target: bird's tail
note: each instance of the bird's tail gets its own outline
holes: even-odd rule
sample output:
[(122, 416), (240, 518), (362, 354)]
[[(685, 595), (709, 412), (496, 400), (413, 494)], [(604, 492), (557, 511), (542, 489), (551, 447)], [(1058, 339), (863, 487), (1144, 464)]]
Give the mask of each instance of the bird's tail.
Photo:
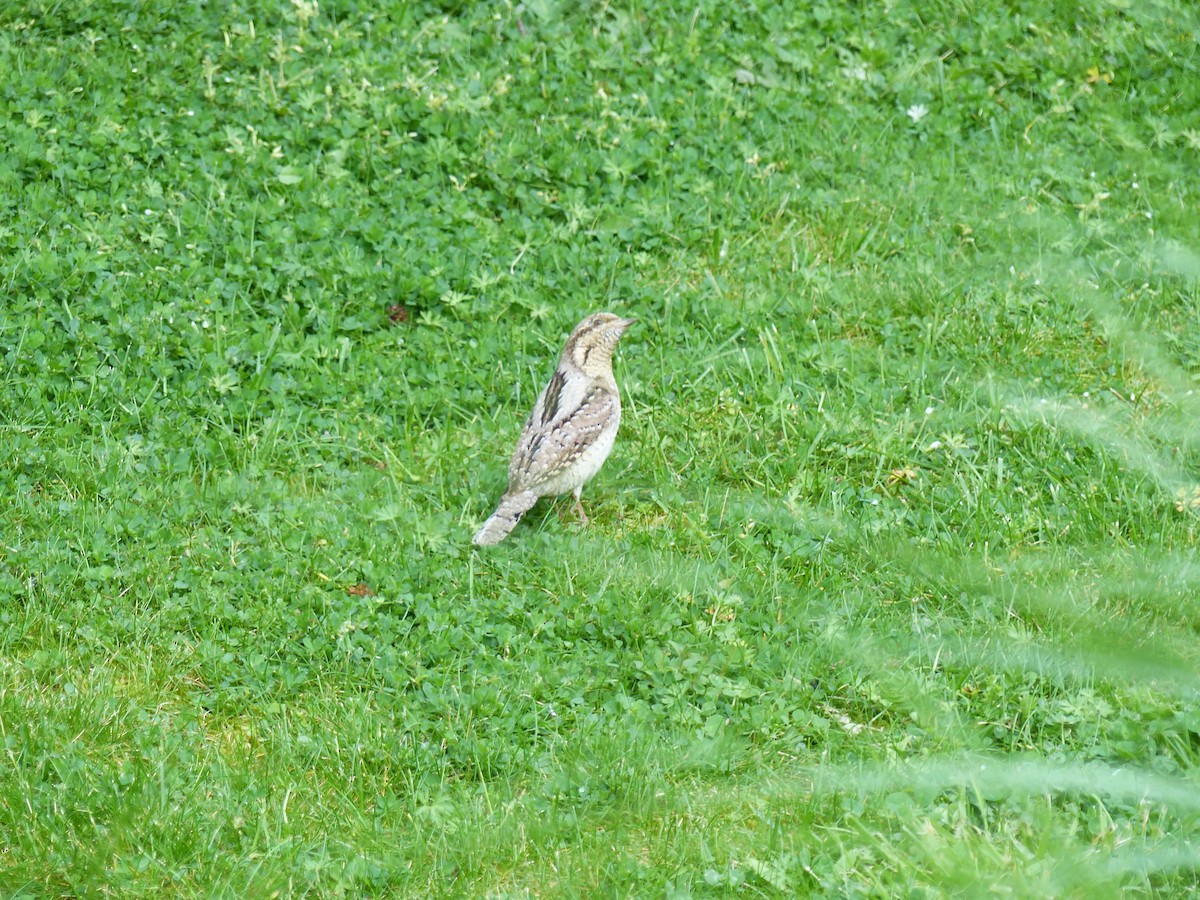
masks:
[(477, 545), (492, 545), (500, 542), (511, 532), (525, 512), (534, 506), (539, 495), (533, 492), (526, 491), (505, 495), (496, 510), (473, 537), (473, 543)]

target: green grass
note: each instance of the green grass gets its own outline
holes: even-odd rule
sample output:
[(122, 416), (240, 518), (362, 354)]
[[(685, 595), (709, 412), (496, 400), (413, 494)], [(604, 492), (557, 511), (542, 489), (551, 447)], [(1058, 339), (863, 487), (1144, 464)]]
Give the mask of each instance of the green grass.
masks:
[[(713, 3), (131, 3), (16, 0), (0, 8), (0, 886), (5, 896), (1178, 897), (1200, 890), (1200, 431), (1200, 48), (1200, 18), (1189, 2)], [(581, 530), (544, 500), (500, 547), (479, 553), (468, 540), (503, 488), (508, 452), (569, 328), (598, 308), (639, 316), (616, 362), (627, 413), (613, 456), (585, 494), (592, 525)]]

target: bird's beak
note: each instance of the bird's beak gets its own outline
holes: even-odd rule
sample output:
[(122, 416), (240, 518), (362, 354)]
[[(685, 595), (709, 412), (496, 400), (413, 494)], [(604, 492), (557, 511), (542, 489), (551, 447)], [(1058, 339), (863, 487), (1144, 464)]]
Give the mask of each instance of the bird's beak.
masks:
[(624, 318), (619, 320), (618, 324), (620, 325), (622, 331), (623, 331), (638, 321), (636, 318)]

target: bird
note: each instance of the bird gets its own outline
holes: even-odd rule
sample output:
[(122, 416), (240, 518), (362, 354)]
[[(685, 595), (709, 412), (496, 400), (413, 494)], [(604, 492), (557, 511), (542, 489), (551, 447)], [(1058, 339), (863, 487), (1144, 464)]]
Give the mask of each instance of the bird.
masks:
[(621, 418), (621, 404), (612, 366), (612, 353), (627, 328), (637, 320), (599, 311), (584, 318), (569, 335), (554, 373), (539, 396), (517, 442), (508, 471), (508, 487), (496, 509), (473, 537), (474, 545), (493, 545), (503, 540), (540, 497), (572, 492), (575, 499), (574, 508), (584, 526), (588, 521), (580, 499), (582, 487), (599, 471), (612, 449)]

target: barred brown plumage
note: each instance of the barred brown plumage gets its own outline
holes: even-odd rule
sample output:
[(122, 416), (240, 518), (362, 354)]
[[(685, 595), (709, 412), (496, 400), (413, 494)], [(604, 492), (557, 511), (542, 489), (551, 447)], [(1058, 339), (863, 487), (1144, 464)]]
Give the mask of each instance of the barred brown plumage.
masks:
[(623, 333), (635, 320), (598, 312), (582, 320), (566, 341), (557, 369), (539, 397), (517, 443), (509, 469), (509, 485), (496, 510), (473, 537), (474, 544), (487, 545), (502, 541), (541, 496), (572, 492), (581, 521), (588, 523), (579, 498), (583, 485), (595, 475), (611, 451), (620, 420), (621, 408), (618, 390), (612, 371), (612, 354)]

